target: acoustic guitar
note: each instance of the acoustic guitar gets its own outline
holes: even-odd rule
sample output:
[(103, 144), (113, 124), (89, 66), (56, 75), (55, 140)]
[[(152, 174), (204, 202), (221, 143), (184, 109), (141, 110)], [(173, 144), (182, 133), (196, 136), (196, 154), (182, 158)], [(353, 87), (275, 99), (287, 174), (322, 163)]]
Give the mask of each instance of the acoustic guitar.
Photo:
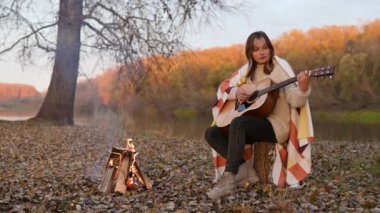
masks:
[[(266, 78), (256, 83), (251, 83), (245, 85), (248, 90), (249, 94), (251, 94), (247, 101), (241, 104), (238, 100), (227, 100), (220, 111), (215, 120), (217, 127), (225, 127), (229, 125), (232, 121), (235, 118), (242, 115), (250, 115), (258, 117), (267, 117), (273, 110), (275, 106), (279, 93), (279, 89), (293, 83), (297, 81), (297, 77), (294, 77), (278, 83), (273, 83), (270, 78)], [(328, 76), (331, 78), (334, 74), (335, 66), (328, 66), (312, 70), (310, 75), (311, 77), (322, 78)]]

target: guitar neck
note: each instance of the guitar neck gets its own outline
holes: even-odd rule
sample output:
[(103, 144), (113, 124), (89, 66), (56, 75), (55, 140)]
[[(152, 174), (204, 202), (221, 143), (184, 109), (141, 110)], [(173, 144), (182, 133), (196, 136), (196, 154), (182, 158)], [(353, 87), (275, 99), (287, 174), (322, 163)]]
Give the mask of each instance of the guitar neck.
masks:
[[(286, 80), (272, 85), (268, 87), (257, 91), (257, 96), (261, 96), (262, 95), (278, 89), (284, 87), (297, 81), (297, 77), (293, 77)], [(335, 68), (336, 67), (332, 65), (332, 66), (325, 67), (312, 70), (309, 74), (312, 77), (321, 77), (330, 76), (330, 79), (334, 73)]]
[(297, 77), (293, 77), (293, 78), (288, 79), (284, 81), (280, 82), (276, 84), (271, 85), (271, 86), (264, 89), (258, 91), (258, 95), (260, 96), (262, 95), (278, 89), (284, 87), (297, 81)]

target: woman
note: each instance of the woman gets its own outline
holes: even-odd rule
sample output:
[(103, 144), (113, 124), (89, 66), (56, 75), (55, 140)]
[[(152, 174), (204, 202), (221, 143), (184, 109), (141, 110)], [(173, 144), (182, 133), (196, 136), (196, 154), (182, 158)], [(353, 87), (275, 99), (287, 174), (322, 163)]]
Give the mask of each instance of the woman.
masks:
[[(244, 163), (243, 155), (245, 144), (250, 144), (261, 141), (277, 143), (283, 143), (289, 138), (290, 124), (290, 111), (291, 107), (297, 108), (305, 105), (310, 94), (309, 80), (310, 72), (304, 71), (297, 75), (298, 85), (292, 84), (280, 89), (278, 98), (275, 106), (270, 115), (265, 118), (261, 118), (243, 115), (233, 119), (229, 128), (228, 135), (224, 133), (222, 128), (214, 126), (207, 129), (205, 135), (206, 140), (212, 148), (227, 160), (225, 170), (218, 182), (208, 194), (209, 198), (216, 199), (232, 191), (237, 186), (247, 179), (247, 174), (243, 174), (243, 170), (240, 166)], [(257, 82), (265, 78), (270, 78), (275, 84), (290, 78), (284, 68), (284, 63), (287, 68), (290, 68), (286, 61), (274, 55), (274, 48), (268, 36), (262, 31), (252, 33), (248, 38), (245, 47), (245, 53), (248, 61), (248, 65), (244, 66), (235, 74), (240, 76), (239, 80), (234, 76), (224, 81), (221, 85), (228, 82), (229, 87), (219, 91), (227, 94), (227, 100), (237, 100), (241, 103), (246, 102), (250, 94), (248, 93), (247, 84)], [(219, 112), (217, 107), (224, 103), (218, 103), (213, 109), (214, 119)], [(218, 89), (221, 90), (222, 86)]]

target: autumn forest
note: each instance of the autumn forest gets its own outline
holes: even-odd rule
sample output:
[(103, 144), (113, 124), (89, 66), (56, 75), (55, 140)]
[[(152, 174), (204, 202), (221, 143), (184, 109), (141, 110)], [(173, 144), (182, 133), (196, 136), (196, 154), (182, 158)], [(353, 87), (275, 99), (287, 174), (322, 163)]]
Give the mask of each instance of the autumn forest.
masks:
[[(183, 51), (172, 57), (168, 58), (159, 57), (146, 61), (151, 66), (138, 78), (130, 78), (132, 71), (122, 72), (120, 68), (112, 68), (92, 81), (80, 84), (77, 95), (77, 106), (86, 107), (101, 105), (113, 107), (121, 107), (133, 110), (141, 109), (140, 105), (145, 104), (162, 113), (174, 113), (179, 110), (188, 110), (200, 113), (209, 112), (210, 108), (215, 100), (215, 92), (219, 83), (246, 62), (244, 54), (244, 45), (234, 45), (232, 46), (193, 51)], [(380, 105), (380, 97), (378, 92), (380, 88), (380, 20), (376, 20), (360, 27), (352, 26), (331, 26), (310, 30), (306, 32), (295, 30), (286, 33), (274, 40), (276, 54), (288, 60), (296, 72), (308, 69), (312, 69), (329, 65), (336, 65), (335, 77), (330, 80), (313, 80), (311, 102), (312, 107), (316, 109), (334, 109), (338, 110), (377, 109)]]
[[(189, 51), (182, 51), (171, 57), (158, 56), (153, 58), (145, 59), (143, 68), (136, 66), (111, 68), (95, 78), (79, 82), (76, 95), (76, 112), (91, 113), (101, 107), (109, 107), (113, 109), (126, 109), (130, 112), (141, 112), (142, 106), (146, 110), (152, 110), (161, 114), (170, 115), (181, 113), (208, 113), (215, 100), (215, 92), (220, 81), (224, 79), (246, 62), (243, 43), (231, 46)], [(336, 65), (335, 76), (330, 80), (312, 80), (312, 88), (311, 105), (314, 109), (321, 110), (331, 109), (340, 110), (379, 109), (380, 97), (378, 93), (380, 89), (380, 20), (375, 20), (361, 26), (330, 26), (319, 28), (314, 28), (304, 32), (297, 30), (290, 31), (273, 40), (276, 54), (288, 60), (296, 72), (331, 65)], [(2, 95), (3, 100), (9, 96), (10, 92), (6, 92), (7, 96)], [(2, 89), (10, 90), (9, 86)], [(14, 86), (15, 91), (20, 86)], [(5, 92), (0, 90), (0, 95)]]

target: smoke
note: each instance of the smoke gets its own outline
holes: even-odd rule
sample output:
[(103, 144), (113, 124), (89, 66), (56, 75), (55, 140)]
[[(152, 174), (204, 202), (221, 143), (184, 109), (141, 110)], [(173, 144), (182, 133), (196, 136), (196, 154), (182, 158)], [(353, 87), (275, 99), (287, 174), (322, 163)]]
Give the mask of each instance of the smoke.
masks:
[(96, 146), (96, 150), (97, 156), (92, 156), (92, 159), (90, 159), (86, 168), (86, 175), (92, 182), (100, 183), (105, 167), (107, 161), (111, 150), (113, 146), (123, 147), (122, 142), (125, 137), (127, 116), (123, 113), (119, 112), (115, 112), (109, 109), (103, 109), (95, 112), (93, 116), (86, 119), (86, 123), (83, 124), (92, 126), (96, 129), (97, 127), (101, 131), (101, 135), (93, 140), (97, 142), (92, 145)]

